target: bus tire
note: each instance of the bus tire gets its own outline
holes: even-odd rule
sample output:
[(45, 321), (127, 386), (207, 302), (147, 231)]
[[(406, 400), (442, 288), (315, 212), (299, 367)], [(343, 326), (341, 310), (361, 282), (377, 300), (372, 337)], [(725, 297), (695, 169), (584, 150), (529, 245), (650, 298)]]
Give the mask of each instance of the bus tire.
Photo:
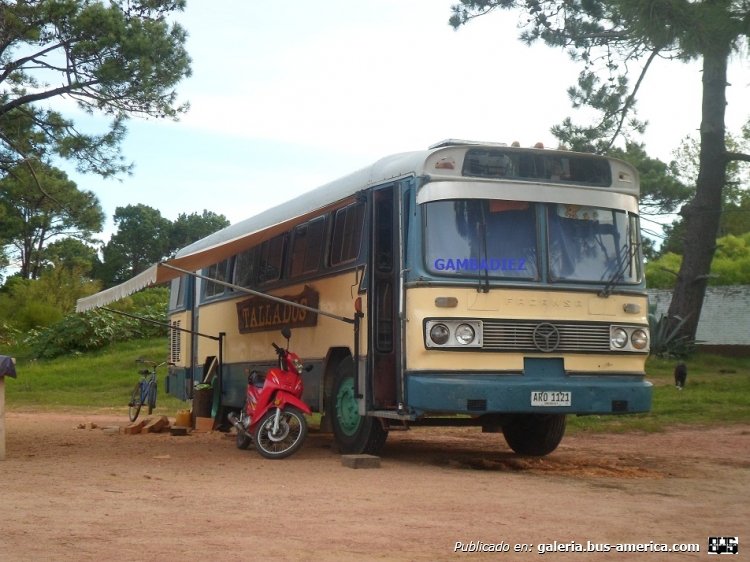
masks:
[(506, 441), (513, 451), (521, 455), (534, 456), (544, 456), (555, 450), (561, 441), (565, 432), (566, 418), (565, 414), (517, 414), (512, 416), (504, 423), (502, 430)]
[(376, 455), (380, 453), (386, 441), (388, 433), (380, 421), (375, 417), (359, 415), (358, 405), (354, 395), (354, 365), (352, 357), (347, 357), (340, 362), (336, 370), (332, 395), (328, 401), (329, 417), (332, 423), (334, 435), (340, 452), (344, 454), (369, 454)]

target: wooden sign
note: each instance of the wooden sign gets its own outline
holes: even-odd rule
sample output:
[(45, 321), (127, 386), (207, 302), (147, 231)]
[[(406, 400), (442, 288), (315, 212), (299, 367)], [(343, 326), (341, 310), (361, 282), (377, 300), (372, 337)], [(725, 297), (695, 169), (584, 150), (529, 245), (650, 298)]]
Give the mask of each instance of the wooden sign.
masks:
[[(302, 309), (289, 304), (284, 304), (272, 301), (259, 297), (252, 297), (237, 303), (238, 327), (240, 333), (248, 333), (280, 329), (285, 326), (293, 327), (315, 326), (317, 322), (317, 313)], [(318, 308), (319, 300), (319, 293), (306, 285), (304, 289), (299, 295), (279, 297), (285, 300), (314, 308)]]

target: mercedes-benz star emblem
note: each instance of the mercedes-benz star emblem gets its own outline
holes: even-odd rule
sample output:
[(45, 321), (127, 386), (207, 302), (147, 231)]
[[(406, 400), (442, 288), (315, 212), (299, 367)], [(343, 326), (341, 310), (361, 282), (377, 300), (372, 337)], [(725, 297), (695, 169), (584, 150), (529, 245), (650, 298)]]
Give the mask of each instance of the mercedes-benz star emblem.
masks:
[(553, 325), (549, 323), (540, 323), (534, 329), (532, 337), (535, 347), (542, 352), (552, 352), (560, 345), (560, 334), (558, 329)]

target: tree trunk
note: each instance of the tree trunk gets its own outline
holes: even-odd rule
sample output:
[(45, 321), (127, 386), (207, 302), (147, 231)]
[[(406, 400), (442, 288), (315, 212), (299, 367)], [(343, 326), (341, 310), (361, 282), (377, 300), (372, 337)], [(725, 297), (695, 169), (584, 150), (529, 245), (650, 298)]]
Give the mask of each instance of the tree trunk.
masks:
[(726, 102), (727, 65), (730, 49), (727, 44), (726, 48), (714, 48), (703, 56), (702, 120), (700, 130), (701, 144), (699, 162), (699, 172), (694, 199), (680, 210), (684, 218), (684, 251), (681, 265), (668, 314), (670, 318), (679, 317), (687, 319), (681, 330), (681, 335), (695, 338), (711, 265), (715, 250), (722, 206), (722, 192), (725, 184), (727, 159), (724, 122)]

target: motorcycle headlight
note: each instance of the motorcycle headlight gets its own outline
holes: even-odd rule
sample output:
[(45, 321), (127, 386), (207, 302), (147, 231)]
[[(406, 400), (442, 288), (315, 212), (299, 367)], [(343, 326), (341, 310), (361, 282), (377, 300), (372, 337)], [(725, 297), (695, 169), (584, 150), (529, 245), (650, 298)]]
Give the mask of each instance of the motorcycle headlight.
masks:
[(632, 346), (636, 349), (641, 350), (645, 349), (648, 345), (648, 334), (642, 329), (635, 329), (632, 334), (630, 339)]
[(475, 338), (475, 331), (470, 325), (466, 324), (461, 324), (457, 326), (455, 333), (455, 337), (457, 342), (463, 345), (467, 345), (472, 343)]
[(628, 341), (628, 334), (622, 327), (616, 327), (612, 329), (610, 337), (611, 345), (618, 349), (622, 349), (627, 345)]
[(301, 374), (304, 370), (304, 366), (300, 360), (295, 358), (293, 361), (293, 364), (297, 372), (297, 373)]
[(431, 340), (438, 345), (444, 345), (448, 341), (450, 336), (450, 332), (448, 328), (445, 324), (439, 323), (434, 325), (433, 325), (429, 332)]

